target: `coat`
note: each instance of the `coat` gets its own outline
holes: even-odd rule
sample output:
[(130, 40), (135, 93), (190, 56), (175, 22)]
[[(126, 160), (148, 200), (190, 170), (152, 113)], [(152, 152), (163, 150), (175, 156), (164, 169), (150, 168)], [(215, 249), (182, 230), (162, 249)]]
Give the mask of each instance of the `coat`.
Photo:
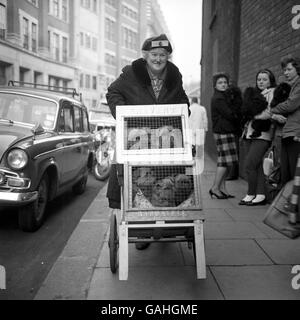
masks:
[[(146, 67), (146, 62), (143, 58), (133, 61), (132, 65), (126, 66), (122, 71), (121, 75), (109, 86), (106, 98), (112, 114), (115, 119), (116, 117), (116, 106), (125, 105), (144, 105), (167, 104), (187, 104), (189, 107), (189, 100), (183, 88), (182, 77), (177, 67), (172, 63), (168, 61), (166, 68), (166, 77), (158, 99), (156, 97), (152, 88), (151, 80)], [(108, 185), (107, 196), (109, 200), (109, 207), (120, 209), (120, 188), (117, 177), (116, 165), (113, 165), (111, 171)]]
[(238, 114), (234, 110), (229, 104), (226, 97), (225, 93), (217, 90), (215, 90), (214, 94), (211, 100), (211, 116), (212, 120), (213, 132), (219, 134), (227, 134), (232, 133), (237, 135), (240, 127), (240, 120)]
[(276, 107), (272, 108), (271, 112), (277, 114), (281, 114), (287, 117), (287, 121), (283, 128), (282, 133), (282, 138), (285, 138), (297, 136), (300, 132), (300, 79), (300, 75), (295, 82), (291, 87), (291, 89), (288, 100), (278, 104)]

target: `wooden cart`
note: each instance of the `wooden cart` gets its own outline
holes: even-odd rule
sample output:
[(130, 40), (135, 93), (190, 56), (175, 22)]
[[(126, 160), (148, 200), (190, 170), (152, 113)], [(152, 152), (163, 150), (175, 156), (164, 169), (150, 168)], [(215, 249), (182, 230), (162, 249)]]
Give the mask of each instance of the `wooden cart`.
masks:
[[(128, 280), (128, 244), (134, 242), (189, 242), (189, 248), (193, 247), (197, 274), (197, 279), (206, 279), (205, 249), (204, 242), (204, 216), (201, 197), (201, 171), (203, 167), (203, 158), (192, 158), (191, 146), (187, 118), (187, 105), (161, 105), (159, 106), (126, 106), (126, 110), (121, 107), (117, 107), (117, 162), (124, 165), (122, 180), (122, 201), (121, 210), (114, 210), (110, 218), (110, 229), (109, 242), (111, 271), (115, 273), (119, 267), (119, 280)], [(169, 135), (161, 136), (166, 123), (168, 123)], [(147, 136), (141, 137), (146, 130)], [(178, 136), (181, 131), (181, 142)], [(174, 117), (174, 122), (170, 118)], [(133, 130), (138, 130), (132, 134)], [(132, 145), (136, 146), (130, 149)]]

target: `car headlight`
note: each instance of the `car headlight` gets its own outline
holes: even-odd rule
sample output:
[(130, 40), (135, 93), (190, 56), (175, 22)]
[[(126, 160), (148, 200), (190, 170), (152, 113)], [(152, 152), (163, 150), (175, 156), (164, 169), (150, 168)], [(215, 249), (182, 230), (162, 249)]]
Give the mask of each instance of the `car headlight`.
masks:
[(28, 157), (25, 151), (24, 151), (20, 149), (15, 149), (11, 151), (10, 151), (7, 157), (8, 165), (13, 169), (22, 169), (27, 165), (28, 161)]

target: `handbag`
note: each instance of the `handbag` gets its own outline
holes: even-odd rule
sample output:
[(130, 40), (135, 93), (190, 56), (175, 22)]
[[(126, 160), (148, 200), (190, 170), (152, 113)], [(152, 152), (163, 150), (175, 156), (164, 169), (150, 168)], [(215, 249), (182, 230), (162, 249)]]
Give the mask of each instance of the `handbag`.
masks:
[(274, 166), (274, 152), (275, 151), (271, 150), (266, 158), (264, 158), (263, 165), (263, 170), (265, 175), (268, 176), (269, 176)]
[(297, 238), (300, 234), (300, 224), (294, 225), (289, 223), (289, 211), (287, 211), (285, 206), (292, 191), (294, 180), (288, 182), (284, 187), (278, 194), (268, 209), (265, 216), (263, 222), (277, 231), (292, 239)]
[(280, 165), (273, 167), (270, 173), (267, 177), (268, 183), (270, 184), (274, 184), (279, 185), (281, 181), (281, 170)]

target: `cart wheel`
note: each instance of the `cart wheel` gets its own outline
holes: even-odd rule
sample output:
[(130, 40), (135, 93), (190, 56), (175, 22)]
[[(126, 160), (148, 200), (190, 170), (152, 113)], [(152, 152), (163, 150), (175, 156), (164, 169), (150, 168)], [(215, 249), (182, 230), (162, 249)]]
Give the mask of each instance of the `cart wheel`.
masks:
[(112, 273), (116, 273), (118, 266), (118, 260), (117, 262), (118, 254), (118, 248), (119, 244), (118, 240), (117, 223), (117, 222), (115, 214), (111, 214), (110, 221), (110, 231), (109, 240), (108, 244), (110, 253), (110, 268)]

